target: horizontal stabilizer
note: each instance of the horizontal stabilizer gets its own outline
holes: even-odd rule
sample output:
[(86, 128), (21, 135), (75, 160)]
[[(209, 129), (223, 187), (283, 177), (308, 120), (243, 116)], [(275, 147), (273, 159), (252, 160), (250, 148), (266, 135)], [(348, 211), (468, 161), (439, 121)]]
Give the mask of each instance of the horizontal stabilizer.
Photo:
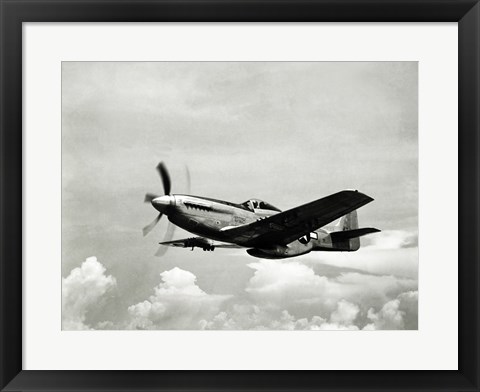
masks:
[(345, 241), (354, 238), (360, 237), (369, 234), (377, 232), (380, 232), (380, 230), (375, 228), (363, 228), (359, 229), (349, 230), (334, 232), (330, 233), (332, 241), (337, 242)]

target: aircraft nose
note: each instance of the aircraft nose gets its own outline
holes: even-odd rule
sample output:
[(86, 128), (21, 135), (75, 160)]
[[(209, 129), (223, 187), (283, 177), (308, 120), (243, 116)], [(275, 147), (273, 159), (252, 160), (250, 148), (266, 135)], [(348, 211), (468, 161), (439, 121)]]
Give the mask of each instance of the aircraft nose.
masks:
[(166, 196), (161, 196), (156, 198), (151, 201), (151, 203), (155, 209), (159, 211), (159, 212), (166, 213), (166, 211), (169, 206), (173, 206), (175, 202), (174, 197), (170, 195), (164, 195)]

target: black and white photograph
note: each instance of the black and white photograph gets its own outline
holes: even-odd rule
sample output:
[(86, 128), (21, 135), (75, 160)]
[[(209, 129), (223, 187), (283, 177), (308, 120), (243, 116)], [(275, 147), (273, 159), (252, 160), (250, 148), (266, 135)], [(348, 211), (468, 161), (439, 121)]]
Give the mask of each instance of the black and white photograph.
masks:
[(333, 331), (419, 330), (418, 177), (418, 63), (413, 61), (380, 62), (65, 62), (61, 64), (62, 138), (62, 259), (61, 264), (62, 330), (296, 330)]

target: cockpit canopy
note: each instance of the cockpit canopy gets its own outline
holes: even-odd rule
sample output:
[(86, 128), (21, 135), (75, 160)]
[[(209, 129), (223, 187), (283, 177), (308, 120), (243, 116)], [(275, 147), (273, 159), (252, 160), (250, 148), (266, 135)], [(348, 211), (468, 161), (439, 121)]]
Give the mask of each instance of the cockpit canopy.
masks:
[(281, 212), (281, 210), (274, 206), (268, 203), (258, 199), (251, 199), (241, 204), (244, 207), (252, 211), (259, 209), (265, 210), (276, 211)]

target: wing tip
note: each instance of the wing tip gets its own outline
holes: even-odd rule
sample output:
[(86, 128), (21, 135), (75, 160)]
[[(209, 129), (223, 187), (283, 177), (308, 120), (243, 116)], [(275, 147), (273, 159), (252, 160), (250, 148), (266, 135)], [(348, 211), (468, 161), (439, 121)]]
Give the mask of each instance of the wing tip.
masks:
[(370, 196), (366, 195), (366, 194), (359, 191), (357, 190), (359, 189), (346, 189), (338, 193), (342, 193), (355, 194), (364, 198), (367, 204), (368, 203), (374, 201), (375, 199)]

